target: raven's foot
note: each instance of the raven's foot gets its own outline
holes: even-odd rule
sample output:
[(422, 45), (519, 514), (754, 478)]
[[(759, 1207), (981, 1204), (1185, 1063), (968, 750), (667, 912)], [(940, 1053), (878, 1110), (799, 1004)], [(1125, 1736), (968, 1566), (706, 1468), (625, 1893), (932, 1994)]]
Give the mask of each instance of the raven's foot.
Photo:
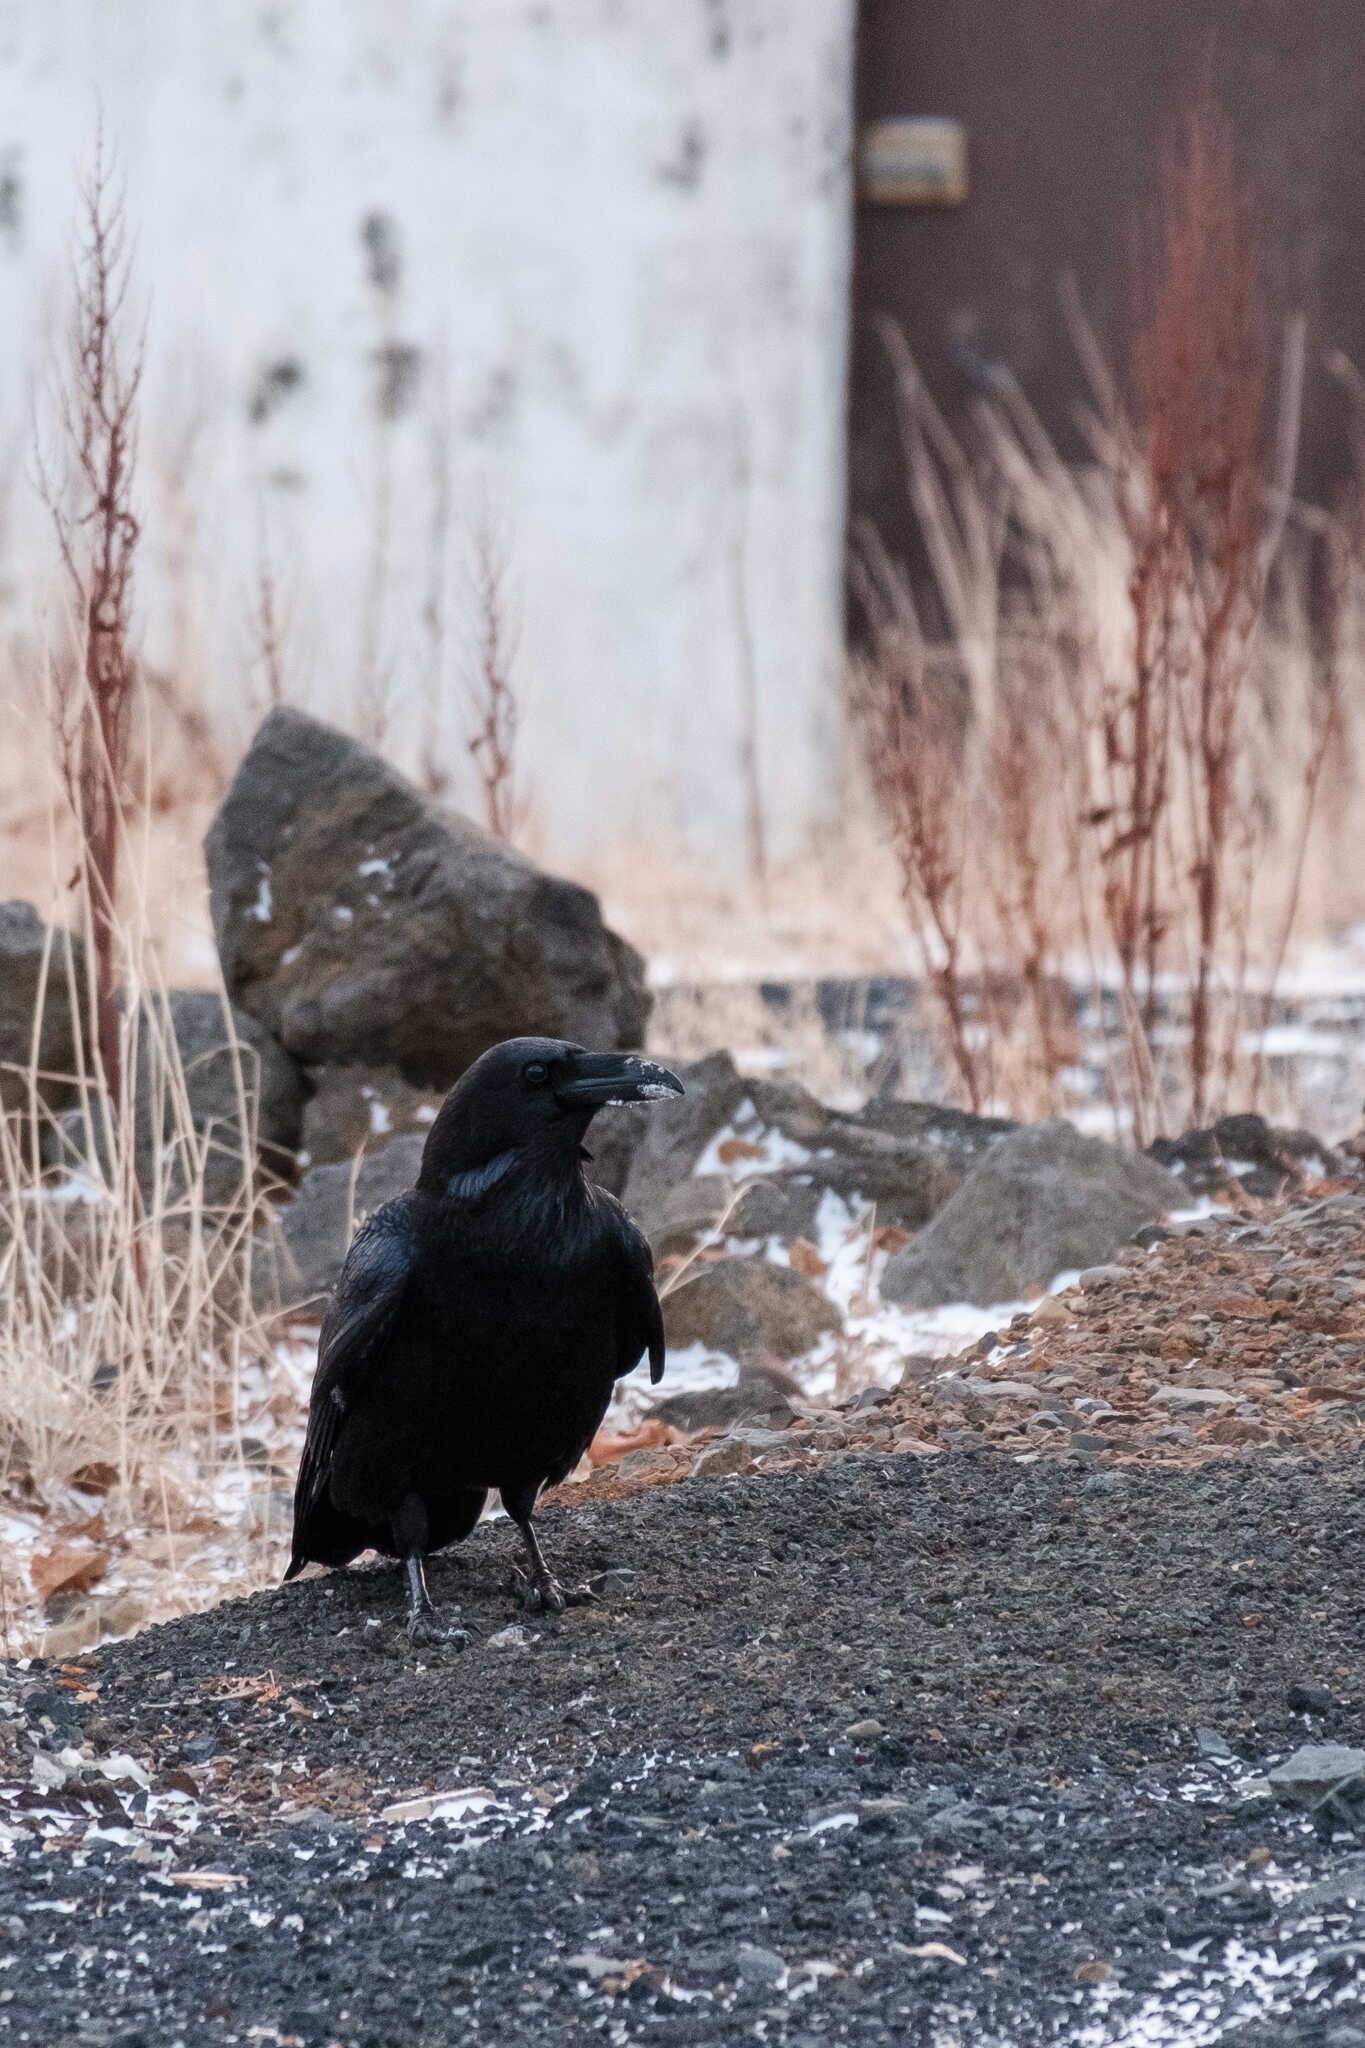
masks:
[(440, 1645), (462, 1650), (474, 1640), (473, 1632), (463, 1626), (443, 1622), (435, 1610), (428, 1607), (409, 1612), (406, 1623), (406, 1632), (409, 1642), (415, 1647), (428, 1647)]
[(567, 1606), (594, 1604), (598, 1596), (587, 1586), (565, 1587), (547, 1570), (528, 1575), (518, 1567), (513, 1567), (510, 1586), (523, 1610), (540, 1613), (562, 1614)]

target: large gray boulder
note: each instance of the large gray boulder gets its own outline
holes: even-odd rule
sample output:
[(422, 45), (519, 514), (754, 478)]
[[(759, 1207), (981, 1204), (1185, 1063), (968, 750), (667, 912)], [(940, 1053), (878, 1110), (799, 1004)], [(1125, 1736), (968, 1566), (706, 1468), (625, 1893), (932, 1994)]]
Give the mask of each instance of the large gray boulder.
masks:
[[(38, 1096), (51, 1109), (72, 1098), (76, 1062), (76, 1038), (64, 933), (54, 933), (49, 947), (46, 927), (33, 906), (23, 901), (0, 902), (0, 1110), (16, 1111), (29, 1101), (28, 1072), (35, 1048), (34, 1027), (41, 997), (37, 1042)], [(83, 949), (79, 938), (70, 940), (77, 989), (83, 973)]]
[(889, 1301), (926, 1307), (962, 1300), (984, 1306), (1019, 1299), (1047, 1285), (1060, 1271), (1102, 1264), (1145, 1223), (1180, 1205), (1187, 1198), (1180, 1182), (1149, 1159), (1082, 1134), (1066, 1122), (1051, 1119), (999, 1138), (930, 1222), (888, 1262), (882, 1280), (882, 1293)]
[(436, 812), (406, 780), (366, 747), (301, 712), (279, 707), (266, 718), (234, 778), (206, 839), (212, 918), (227, 987), (235, 1003), (265, 1024), (295, 1057), (310, 1066), (346, 1061), (395, 1067), (417, 1087), (447, 1088), (486, 1047), (510, 1035), (541, 1032), (604, 1048), (642, 1043), (649, 1006), (641, 958), (603, 924), (597, 900), (588, 890), (548, 875), (462, 817)]

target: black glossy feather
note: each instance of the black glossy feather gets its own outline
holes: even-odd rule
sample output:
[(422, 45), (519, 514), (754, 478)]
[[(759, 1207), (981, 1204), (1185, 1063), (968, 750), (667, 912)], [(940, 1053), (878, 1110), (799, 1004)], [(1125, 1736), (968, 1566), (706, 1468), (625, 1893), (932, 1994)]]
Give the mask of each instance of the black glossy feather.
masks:
[[(291, 1577), (310, 1559), (337, 1565), (370, 1547), (395, 1556), (434, 1550), (469, 1533), (493, 1488), (524, 1524), (539, 1488), (564, 1478), (582, 1456), (605, 1415), (615, 1381), (648, 1356), (654, 1381), (664, 1370), (664, 1335), (649, 1243), (621, 1205), (583, 1176), (581, 1141), (594, 1110), (581, 1096), (606, 1086), (607, 1056), (587, 1055), (555, 1041), (524, 1040), (486, 1054), (450, 1097), (430, 1133), (417, 1188), (376, 1212), (356, 1235), (322, 1331), (296, 1495)], [(559, 1076), (552, 1084), (522, 1079), (527, 1066)], [(616, 1058), (616, 1065), (656, 1077), (662, 1070)]]

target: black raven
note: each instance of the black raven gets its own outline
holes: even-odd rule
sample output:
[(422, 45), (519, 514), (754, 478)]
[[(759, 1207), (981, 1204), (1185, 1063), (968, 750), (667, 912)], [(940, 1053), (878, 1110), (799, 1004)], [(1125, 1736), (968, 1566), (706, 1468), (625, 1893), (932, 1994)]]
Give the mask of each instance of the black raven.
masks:
[(583, 1137), (599, 1108), (683, 1093), (673, 1073), (632, 1055), (593, 1054), (565, 1041), (525, 1036), (496, 1045), (475, 1061), (448, 1096), (428, 1135), (416, 1188), (379, 1208), (355, 1236), (323, 1327), (297, 1488), (289, 1580), (310, 1560), (341, 1566), (369, 1547), (406, 1562), (409, 1636), (415, 1641), (467, 1641), (466, 1632), (437, 1626), (425, 1581), (423, 1558), (471, 1532), (493, 1487), (522, 1533), (531, 1570), (521, 1589), (527, 1604), (559, 1613), (569, 1597), (547, 1568), (531, 1520), (537, 1494), (572, 1471), (602, 1423), (616, 1381), (648, 1354), (655, 1383), (664, 1371), (663, 1327), (648, 1242), (618, 1202), (584, 1176)]

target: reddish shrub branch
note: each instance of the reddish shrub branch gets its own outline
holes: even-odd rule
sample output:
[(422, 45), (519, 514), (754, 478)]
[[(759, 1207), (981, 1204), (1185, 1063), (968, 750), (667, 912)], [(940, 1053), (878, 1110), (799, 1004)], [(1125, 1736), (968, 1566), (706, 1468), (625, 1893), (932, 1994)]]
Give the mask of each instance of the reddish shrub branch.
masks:
[(79, 880), (87, 901), (92, 941), (91, 1001), (95, 1039), (105, 1086), (115, 1106), (122, 1096), (117, 987), (117, 923), (120, 841), (128, 778), (132, 708), (137, 672), (130, 646), (132, 580), (139, 530), (133, 499), (143, 352), (140, 340), (130, 347), (124, 335), (130, 279), (125, 210), (100, 137), (81, 198), (73, 300), (64, 370), (58, 390), (58, 415), (64, 463), (60, 482), (43, 472), (42, 479), (73, 601), (77, 645), (71, 659), (55, 664), (55, 737), (60, 769), (77, 827), (80, 849)]

